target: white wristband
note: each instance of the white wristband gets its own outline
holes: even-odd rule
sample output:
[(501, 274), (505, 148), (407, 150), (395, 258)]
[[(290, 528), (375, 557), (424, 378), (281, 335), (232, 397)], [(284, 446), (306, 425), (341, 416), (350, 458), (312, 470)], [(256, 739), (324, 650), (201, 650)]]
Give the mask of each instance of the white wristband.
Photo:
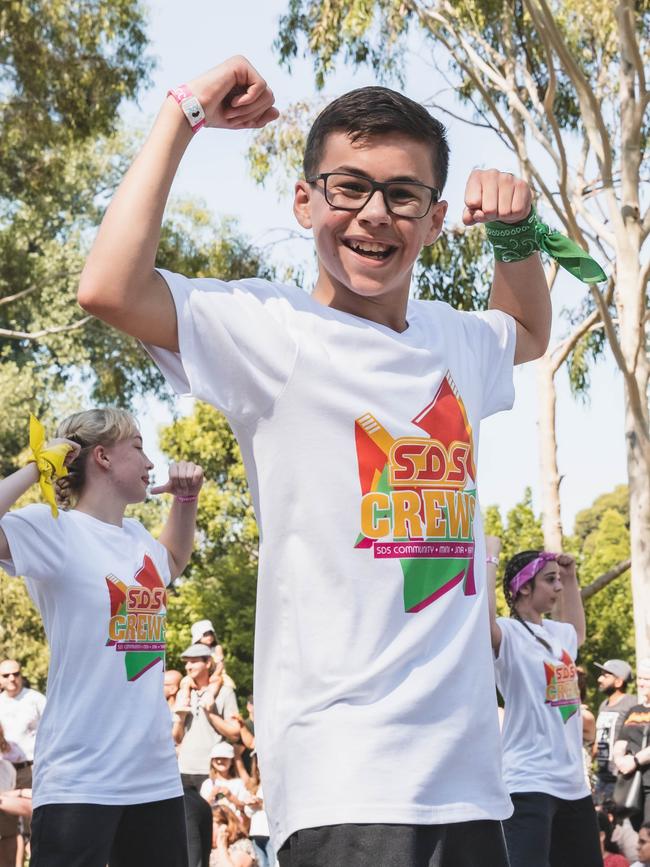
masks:
[(185, 84), (183, 84), (175, 88), (169, 90), (167, 95), (173, 97), (180, 107), (184, 114), (194, 134), (205, 125), (205, 113), (198, 99)]

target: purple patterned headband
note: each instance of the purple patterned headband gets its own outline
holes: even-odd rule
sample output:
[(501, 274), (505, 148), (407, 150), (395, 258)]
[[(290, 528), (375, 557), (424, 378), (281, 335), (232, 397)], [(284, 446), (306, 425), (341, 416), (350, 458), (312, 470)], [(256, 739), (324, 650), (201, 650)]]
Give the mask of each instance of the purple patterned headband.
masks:
[(549, 562), (556, 561), (558, 556), (557, 554), (548, 552), (541, 552), (537, 557), (516, 573), (509, 583), (510, 590), (514, 595), (519, 591), (522, 586), (532, 580), (539, 571)]

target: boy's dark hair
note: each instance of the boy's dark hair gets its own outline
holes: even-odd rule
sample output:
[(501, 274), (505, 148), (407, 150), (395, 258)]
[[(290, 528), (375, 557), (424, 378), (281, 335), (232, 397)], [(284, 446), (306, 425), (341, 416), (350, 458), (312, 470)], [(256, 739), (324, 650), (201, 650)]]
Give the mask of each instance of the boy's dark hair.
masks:
[(306, 141), (303, 163), (305, 177), (310, 178), (317, 174), (324, 150), (327, 136), (334, 132), (348, 133), (353, 142), (362, 141), (391, 132), (397, 132), (430, 146), (435, 184), (440, 191), (445, 185), (448, 171), (449, 153), (445, 127), (428, 112), (423, 106), (400, 93), (381, 86), (369, 86), (351, 91), (334, 100), (319, 114), (311, 128)]

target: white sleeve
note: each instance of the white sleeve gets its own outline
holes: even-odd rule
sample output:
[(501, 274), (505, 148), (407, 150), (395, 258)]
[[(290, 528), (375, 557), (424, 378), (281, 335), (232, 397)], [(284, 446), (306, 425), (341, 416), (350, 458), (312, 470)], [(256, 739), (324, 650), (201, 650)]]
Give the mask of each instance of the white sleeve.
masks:
[(64, 517), (59, 512), (59, 518), (53, 518), (49, 506), (42, 504), (34, 504), (5, 514), (0, 521), (0, 525), (6, 536), (11, 556), (10, 560), (0, 561), (0, 565), (11, 575), (20, 575), (38, 581), (55, 579), (64, 574), (67, 549)]
[(489, 311), (460, 313), (464, 321), (468, 348), (474, 357), (482, 384), (483, 400), (481, 418), (485, 418), (497, 412), (511, 408), (514, 401), (513, 369), (516, 344), (516, 322), (511, 316), (499, 310), (487, 310)]
[(289, 379), (297, 356), (297, 343), (291, 334), (287, 319), (290, 305), (286, 296), (288, 288), (260, 279), (226, 282), (213, 279), (192, 279), (166, 271), (159, 271), (170, 289), (176, 309), (180, 352), (174, 353), (149, 344), (145, 347), (172, 387), (178, 394), (188, 394), (209, 402), (227, 415), (246, 423), (259, 419), (270, 410)]
[(199, 791), (200, 794), (204, 799), (209, 800), (214, 786), (212, 779), (208, 777), (202, 784)]
[(508, 618), (498, 617), (497, 623), (501, 631), (501, 640), (499, 650), (499, 654), (494, 660), (495, 673), (497, 676), (497, 685), (499, 686), (508, 671), (511, 662), (512, 646), (512, 623)]
[(147, 529), (136, 519), (126, 519), (133, 527), (136, 533), (143, 538), (144, 542), (165, 585), (168, 586), (171, 580), (171, 573), (169, 559), (169, 553), (166, 547), (151, 535)]

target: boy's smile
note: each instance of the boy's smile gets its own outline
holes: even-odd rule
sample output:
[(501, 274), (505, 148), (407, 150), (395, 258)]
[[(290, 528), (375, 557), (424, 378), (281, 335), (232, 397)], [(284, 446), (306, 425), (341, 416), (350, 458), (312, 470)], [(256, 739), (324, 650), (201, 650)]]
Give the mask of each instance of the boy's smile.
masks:
[[(406, 329), (405, 314), (413, 266), (422, 247), (433, 242), (440, 232), (447, 206), (445, 202), (432, 203), (428, 213), (422, 219), (411, 219), (393, 214), (388, 210), (382, 191), (376, 190), (364, 207), (357, 211), (337, 210), (328, 204), (324, 195), (323, 180), (311, 184), (301, 180), (296, 186), (294, 209), (300, 224), (313, 230), (319, 261), (319, 275), (313, 297), (324, 304), (386, 325), (399, 331)], [(318, 172), (347, 172), (382, 182), (395, 180), (410, 181), (437, 186), (433, 175), (431, 146), (399, 133), (392, 133), (354, 143), (345, 132), (335, 132), (328, 135)]]

